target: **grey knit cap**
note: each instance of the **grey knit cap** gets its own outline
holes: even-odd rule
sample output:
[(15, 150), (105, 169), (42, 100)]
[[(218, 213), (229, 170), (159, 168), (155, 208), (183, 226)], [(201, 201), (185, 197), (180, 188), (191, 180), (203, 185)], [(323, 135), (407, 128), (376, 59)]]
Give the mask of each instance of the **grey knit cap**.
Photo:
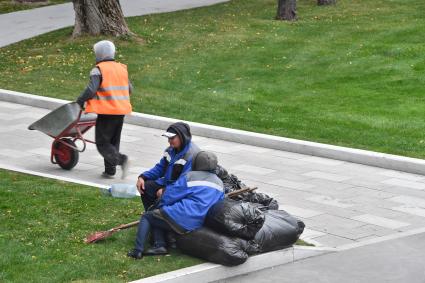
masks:
[(96, 62), (100, 62), (106, 60), (113, 60), (115, 57), (115, 46), (113, 42), (107, 40), (103, 40), (98, 42), (93, 46), (96, 58)]

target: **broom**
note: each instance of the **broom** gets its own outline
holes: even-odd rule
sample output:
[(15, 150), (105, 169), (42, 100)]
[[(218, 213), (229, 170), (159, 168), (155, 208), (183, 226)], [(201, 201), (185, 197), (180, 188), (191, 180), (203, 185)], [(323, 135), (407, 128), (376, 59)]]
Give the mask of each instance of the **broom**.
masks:
[(85, 238), (84, 242), (88, 244), (90, 243), (94, 243), (104, 239), (121, 230), (127, 229), (138, 225), (139, 221), (135, 221), (127, 224), (122, 224), (116, 227), (110, 229), (106, 231), (98, 231), (94, 233), (89, 235)]
[[(136, 221), (126, 224), (122, 224), (118, 226), (105, 231), (98, 231), (94, 233), (87, 236), (84, 241), (87, 244), (94, 243), (105, 239), (109, 237), (116, 232), (133, 227), (138, 225), (140, 221)], [(230, 198), (246, 192), (251, 192), (257, 189), (256, 187), (254, 188), (245, 188), (234, 191), (227, 194), (225, 196)]]

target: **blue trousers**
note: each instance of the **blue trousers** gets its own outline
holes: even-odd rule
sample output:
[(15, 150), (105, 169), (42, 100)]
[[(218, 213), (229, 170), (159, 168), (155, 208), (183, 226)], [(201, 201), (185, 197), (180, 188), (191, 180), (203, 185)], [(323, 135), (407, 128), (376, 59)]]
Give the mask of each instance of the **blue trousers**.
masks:
[(141, 218), (138, 227), (135, 248), (140, 251), (144, 251), (145, 243), (150, 232), (152, 231), (152, 235), (154, 240), (154, 247), (165, 247), (166, 245), (165, 237), (164, 233), (166, 232), (173, 231), (169, 224), (162, 219), (154, 216), (153, 211), (147, 211)]

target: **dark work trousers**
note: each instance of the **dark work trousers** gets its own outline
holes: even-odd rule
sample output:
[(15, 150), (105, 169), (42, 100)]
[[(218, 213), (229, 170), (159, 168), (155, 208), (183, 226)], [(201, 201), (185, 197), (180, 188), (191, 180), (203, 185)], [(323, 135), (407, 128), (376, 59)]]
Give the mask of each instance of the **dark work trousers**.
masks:
[(116, 165), (122, 165), (125, 159), (125, 155), (119, 153), (121, 133), (122, 129), (124, 120), (124, 115), (106, 115), (98, 114), (96, 122), (95, 136), (97, 149), (104, 159), (105, 172), (110, 175), (114, 175), (116, 172)]
[(152, 234), (154, 241), (154, 247), (165, 247), (166, 245), (164, 234), (164, 232), (173, 231), (167, 222), (160, 218), (157, 218), (152, 211), (149, 211), (144, 213), (139, 222), (138, 227), (135, 248), (140, 251), (144, 250), (145, 243), (148, 236), (152, 230)]
[(158, 185), (155, 181), (151, 180), (147, 180), (146, 182), (145, 180), (145, 189), (144, 194), (141, 194), (141, 197), (145, 211), (154, 209), (155, 208), (154, 203), (155, 205), (158, 199), (156, 195), (157, 190), (161, 188), (163, 186)]

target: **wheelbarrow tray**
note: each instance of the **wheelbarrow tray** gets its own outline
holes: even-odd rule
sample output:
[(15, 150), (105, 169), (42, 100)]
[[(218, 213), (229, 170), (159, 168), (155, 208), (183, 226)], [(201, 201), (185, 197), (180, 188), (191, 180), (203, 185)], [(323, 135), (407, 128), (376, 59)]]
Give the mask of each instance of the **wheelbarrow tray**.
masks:
[[(95, 121), (97, 116), (96, 114), (88, 113), (90, 114), (81, 113), (81, 108), (76, 102), (72, 102), (64, 105), (52, 111), (46, 115), (29, 126), (28, 129), (33, 130), (37, 130), (46, 134), (52, 137), (67, 136), (74, 136), (78, 134), (77, 130), (74, 126), (77, 122), (82, 123), (84, 122)], [(83, 126), (79, 128), (81, 132), (85, 132), (86, 128), (82, 125)]]
[[(76, 102), (72, 102), (64, 105), (52, 111), (40, 119), (29, 126), (28, 129), (33, 130), (37, 130), (50, 136), (54, 139), (51, 146), (51, 161), (53, 164), (57, 164), (64, 169), (71, 170), (78, 162), (78, 154), (86, 149), (86, 142), (95, 143), (94, 141), (86, 140), (83, 136), (91, 127), (95, 126), (97, 115), (95, 114), (85, 114)], [(78, 148), (74, 141), (81, 140), (83, 144), (82, 148)]]

